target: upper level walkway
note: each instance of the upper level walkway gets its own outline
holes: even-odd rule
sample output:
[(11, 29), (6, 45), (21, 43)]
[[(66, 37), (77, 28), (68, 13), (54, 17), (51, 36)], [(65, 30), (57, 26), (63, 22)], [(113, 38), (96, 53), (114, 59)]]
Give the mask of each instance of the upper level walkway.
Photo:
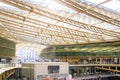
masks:
[[(15, 69), (20, 68), (24, 68), (20, 66), (22, 65), (20, 64), (0, 64), (0, 80), (3, 80), (7, 78), (13, 74), (14, 74), (15, 70)], [(71, 67), (77, 67), (75, 66), (80, 67), (78, 66), (82, 67), (87, 66), (91, 66), (92, 67), (93, 66), (100, 69), (110, 71), (116, 72), (120, 72), (119, 68), (120, 70), (120, 64), (72, 64), (68, 66)], [(92, 78), (98, 77), (98, 75), (93, 75), (95, 76), (86, 76), (88, 77), (84, 76), (80, 77), (76, 80), (82, 80), (84, 77), (85, 79), (89, 77)], [(112, 74), (108, 75), (99, 75), (100, 77), (111, 76), (120, 76), (119, 74)], [(112, 67), (115, 67), (115, 69), (110, 68)]]
[(21, 68), (21, 66), (3, 66), (5, 67), (0, 67), (0, 74), (4, 73), (6, 71), (11, 70), (17, 68)]
[(92, 80), (90, 79), (98, 80), (98, 78), (102, 78), (114, 76), (119, 76), (120, 78), (120, 74), (103, 74), (99, 75), (95, 75), (87, 76), (82, 76), (74, 79), (77, 80), (89, 80), (87, 79)]
[(68, 66), (96, 66), (96, 67), (100, 66), (113, 67), (120, 67), (120, 64), (72, 64)]
[[(81, 74), (79, 73), (81, 71), (81, 67), (83, 69), (82, 72), (85, 72), (87, 74), (88, 73), (88, 70), (87, 67), (91, 67), (89, 68), (89, 74), (91, 74), (94, 73), (94, 71), (98, 70), (98, 73), (102, 71), (108, 71), (109, 73), (120, 73), (120, 64), (72, 64), (68, 66), (72, 69), (76, 70), (78, 74)], [(93, 67), (95, 68), (93, 69)], [(87, 69), (86, 71), (85, 69)], [(96, 72), (95, 72), (96, 73)]]
[(19, 64), (0, 64), (0, 80), (5, 80), (10, 76), (15, 73), (15, 69), (17, 68), (21, 68), (21, 65)]

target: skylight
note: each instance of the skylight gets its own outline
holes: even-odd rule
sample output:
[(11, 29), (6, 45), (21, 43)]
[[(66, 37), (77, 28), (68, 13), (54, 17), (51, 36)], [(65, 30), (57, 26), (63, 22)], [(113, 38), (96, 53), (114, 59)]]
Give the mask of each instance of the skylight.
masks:
[(65, 6), (64, 6), (53, 0), (23, 0), (32, 4), (34, 4), (40, 6), (43, 8), (56, 9), (67, 11), (71, 12), (75, 12), (75, 11)]
[(85, 0), (96, 4), (98, 4), (104, 2), (106, 0)]
[(120, 1), (116, 0), (111, 0), (113, 1), (110, 1), (106, 3), (102, 4), (102, 6), (115, 10), (119, 9), (120, 7)]
[(89, 4), (89, 2), (97, 5), (98, 6), (102, 6), (103, 8), (107, 8), (114, 11), (114, 12), (118, 12), (116, 13), (120, 12), (120, 0), (107, 0), (109, 1), (105, 0), (85, 0), (88, 1)]
[[(56, 45), (75, 44), (92, 43), (97, 42), (118, 41), (119, 39), (120, 31), (119, 33), (120, 21), (120, 14), (117, 12), (120, 12), (120, 7), (119, 5), (120, 1), (116, 0), (2, 0), (0, 4), (0, 14), (1, 12), (0, 19), (0, 23), (4, 25), (4, 28), (0, 26), (1, 32), (0, 30), (1, 36), (6, 38), (10, 36), (11, 39), (18, 41), (25, 41), (38, 43), (46, 45)], [(10, 34), (14, 34), (13, 38)], [(113, 13), (115, 12), (119, 14), (117, 14)]]

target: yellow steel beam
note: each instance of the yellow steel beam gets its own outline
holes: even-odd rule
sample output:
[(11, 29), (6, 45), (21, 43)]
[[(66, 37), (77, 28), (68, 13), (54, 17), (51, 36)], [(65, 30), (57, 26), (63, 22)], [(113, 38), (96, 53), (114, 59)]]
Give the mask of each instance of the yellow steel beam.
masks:
[(80, 3), (75, 0), (57, 0), (57, 1), (66, 6), (73, 9), (78, 12), (82, 12), (86, 14), (101, 20), (106, 22), (117, 26), (120, 27), (120, 21), (111, 17), (108, 16), (96, 11), (92, 8), (94, 6), (89, 6), (86, 4)]
[[(52, 38), (47, 35), (48, 36), (40, 35), (44, 37), (35, 37), (35, 35), (29, 32), (25, 32), (24, 33), (21, 31), (15, 29), (13, 30), (13, 29), (8, 28), (12, 33), (20, 35), (24, 37), (24, 36), (28, 36), (34, 40), (30, 40), (31, 41), (37, 40), (38, 42), (41, 42), (41, 43), (45, 44), (46, 41), (50, 43), (54, 43), (56, 40), (58, 44), (59, 42), (62, 42), (63, 43), (66, 42), (66, 41), (63, 40), (63, 39), (59, 39), (58, 37), (57, 39), (49, 39), (49, 38)], [(13, 26), (9, 25), (9, 27), (13, 27)], [(23, 40), (23, 39), (20, 39)], [(8, 26), (8, 25), (7, 25)], [(1, 28), (0, 28), (1, 29)], [(34, 39), (33, 38), (34, 38)], [(42, 42), (41, 41), (42, 41)]]
[(99, 69), (106, 70), (116, 72), (120, 72), (120, 70), (118, 70), (114, 69), (116, 70), (107, 68), (101, 67), (95, 67)]
[[(44, 28), (41, 28), (41, 29), (35, 29), (34, 31), (33, 29), (27, 29), (26, 25), (25, 24), (23, 25), (24, 27), (22, 28), (22, 26), (20, 24), (16, 24), (17, 22), (13, 23), (11, 21), (8, 22), (8, 21), (6, 21), (2, 19), (2, 20), (0, 20), (3, 23), (5, 24), (6, 23), (7, 24), (7, 23), (12, 25), (17, 25), (12, 27), (11, 29), (14, 27), (14, 28), (17, 28), (24, 32), (23, 30), (25, 30), (25, 31), (33, 32), (33, 33), (37, 33), (33, 35), (37, 35), (38, 34), (38, 36), (44, 34), (44, 35), (56, 36), (56, 37), (69, 38), (69, 39), (73, 39), (74, 40), (74, 39), (77, 40), (80, 39), (86, 41), (84, 37), (76, 36), (76, 35), (71, 36), (73, 35), (67, 34), (62, 32), (57, 33), (56, 31), (51, 31), (52, 30), (44, 29)], [(73, 36), (74, 38), (72, 38)], [(18, 27), (15, 27), (18, 26)], [(28, 26), (29, 27), (29, 26)], [(31, 26), (30, 26), (31, 27)], [(26, 28), (25, 28), (26, 27)], [(35, 28), (35, 27), (34, 27)], [(22, 29), (21, 29), (22, 28)], [(36, 31), (37, 30), (37, 31)]]
[[(40, 26), (40, 25), (46, 27), (48, 28), (46, 29), (52, 29), (62, 31), (63, 33), (77, 36), (82, 37), (94, 39), (98, 39), (103, 40), (102, 36), (97, 34), (89, 33), (77, 30), (67, 28), (60, 26), (55, 25), (45, 22), (31, 18), (27, 17), (26, 23), (27, 22)], [(11, 13), (8, 11), (2, 11), (1, 9), (0, 13), (4, 15), (18, 20), (22, 20), (23, 21), (24, 20), (24, 16), (23, 16), (19, 14)], [(21, 18), (18, 18), (19, 16)], [(18, 17), (16, 17), (17, 15)], [(85, 38), (84, 40), (86, 40)], [(73, 37), (73, 39), (74, 39), (74, 38)]]
[(99, 28), (95, 26), (90, 25), (83, 23), (70, 19), (67, 18), (66, 20), (66, 18), (52, 13), (44, 10), (40, 8), (39, 7), (29, 3), (25, 2), (21, 0), (14, 0), (10, 1), (6, 0), (0, 0), (0, 1), (8, 4), (14, 6), (23, 10), (29, 11), (30, 13), (30, 10), (34, 9), (35, 10), (31, 12), (36, 14), (37, 14), (41, 16), (41, 15), (55, 20), (69, 24), (80, 28), (83, 29), (84, 29), (95, 32), (100, 34), (104, 34), (110, 36), (111, 36), (111, 35), (115, 37), (120, 38), (120, 33), (112, 31), (113, 30), (110, 30)]
[[(71, 37), (71, 35), (68, 34), (67, 35), (63, 33), (60, 34), (60, 32), (58, 33), (54, 31), (51, 31), (43, 28), (43, 29), (41, 28), (41, 29), (38, 29), (39, 30), (35, 29), (35, 30), (30, 30), (30, 29), (28, 30), (25, 28), (26, 24), (25, 23), (23, 29), (21, 29), (23, 27), (20, 24), (14, 24), (18, 22), (12, 23), (10, 20), (9, 21), (5, 21), (6, 20), (0, 19), (0, 21), (5, 25), (6, 25), (8, 29), (10, 29), (15, 31), (19, 31), (23, 33), (31, 34), (35, 36), (37, 36), (38, 35), (38, 38), (39, 36), (44, 36), (45, 37), (44, 35), (46, 35), (49, 36), (50, 39), (50, 38), (55, 36), (55, 37), (67, 38), (73, 40), (74, 43), (74, 39), (77, 40), (81, 39), (81, 40), (85, 41), (85, 39), (80, 37), (80, 36), (74, 36), (74, 39)], [(29, 25), (29, 26), (32, 26), (32, 25)], [(11, 27), (9, 27), (10, 25)], [(35, 30), (37, 30), (36, 32)], [(43, 35), (43, 34), (45, 34)]]
[(7, 78), (8, 78), (13, 74), (15, 73), (15, 70), (8, 70), (10, 71), (6, 71), (5, 74), (6, 74), (4, 79), (7, 80)]
[[(51, 33), (54, 33), (55, 31), (50, 32), (51, 30), (48, 31), (47, 29), (38, 29), (38, 28), (36, 30), (40, 30), (40, 31), (36, 31), (39, 32), (39, 36), (41, 31), (42, 30), (42, 34), (44, 34), (43, 32), (46, 32), (45, 34), (47, 35), (47, 34), (46, 34), (47, 32), (50, 32), (48, 35)], [(16, 24), (17, 22), (14, 22), (13, 23), (11, 21), (7, 21), (7, 22), (4, 21), (0, 21), (5, 23), (13, 24), (17, 26), (20, 26), (21, 23), (20, 24)], [(60, 34), (61, 32), (58, 33), (56, 35), (55, 34), (52, 34), (50, 36), (54, 36), (55, 35), (55, 36), (58, 36), (59, 33), (61, 37), (63, 35), (64, 38), (66, 38), (66, 36), (63, 35), (63, 34)], [(76, 38), (73, 38), (77, 40), (77, 39), (81, 39), (82, 40), (82, 37), (79, 36), (76, 36)], [(28, 25), (28, 27), (32, 26), (32, 25)], [(25, 27), (25, 23), (23, 28)], [(68, 36), (72, 36), (68, 34)], [(34, 28), (36, 28), (35, 25)], [(2, 20), (4, 20), (3, 18)], [(14, 25), (13, 27), (15, 27)], [(34, 32), (33, 30), (32, 32)], [(84, 38), (83, 39), (85, 40)], [(22, 28), (22, 27), (21, 27)], [(20, 28), (19, 29), (20, 29)], [(47, 31), (47, 32), (46, 31)], [(75, 37), (75, 36), (74, 36)], [(69, 37), (68, 37), (69, 38)], [(72, 38), (71, 38), (72, 39)]]
[(7, 78), (11, 76), (11, 75), (15, 73), (15, 70), (13, 69), (11, 70), (6, 71), (1, 74), (0, 75), (0, 80), (7, 80)]
[[(55, 41), (54, 39), (48, 39), (52, 37), (51, 36), (49, 37), (45, 36), (43, 37), (37, 38), (33, 35), (32, 34), (27, 32), (23, 33), (22, 31), (14, 30), (12, 28), (12, 30), (9, 28), (9, 29), (12, 33), (17, 34), (23, 36), (24, 39), (24, 36), (28, 36), (33, 39), (34, 37), (34, 40), (30, 40), (31, 42), (35, 40), (36, 40), (41, 43), (44, 44), (45, 44), (46, 40), (47, 41), (51, 43), (53, 43), (54, 40), (54, 42), (57, 41), (58, 44), (61, 40), (63, 44), (64, 43), (63, 40), (64, 39), (59, 39), (58, 37)], [(13, 26), (8, 25), (10, 26), (8, 27), (13, 27)], [(5, 30), (1, 28), (0, 28), (0, 29)], [(24, 40), (22, 39), (24, 41), (26, 40)], [(20, 39), (20, 40), (21, 40), (21, 39)]]

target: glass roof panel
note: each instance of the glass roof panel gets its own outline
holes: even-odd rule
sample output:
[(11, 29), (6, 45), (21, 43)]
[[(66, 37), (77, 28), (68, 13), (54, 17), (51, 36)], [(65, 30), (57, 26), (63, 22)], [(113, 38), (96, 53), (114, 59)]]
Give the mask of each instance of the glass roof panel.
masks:
[(109, 9), (110, 11), (119, 12), (118, 10), (120, 9), (120, 0), (85, 0), (87, 1), (94, 4), (95, 5), (96, 3), (96, 5), (105, 9)]
[(120, 12), (120, 8), (116, 10), (118, 11), (116, 12)]
[(116, 10), (120, 8), (120, 1), (116, 0), (112, 0), (106, 3), (102, 4), (102, 6), (109, 8), (113, 10)]
[(53, 0), (24, 0), (24, 1), (37, 5), (42, 7), (43, 8), (56, 9), (63, 10), (71, 12), (75, 12), (75, 11), (67, 7), (60, 4)]
[(98, 4), (104, 2), (106, 0), (85, 0), (96, 4)]
[[(1, 29), (5, 31), (6, 31), (6, 29), (10, 30), (7, 32), (9, 33), (11, 29), (12, 35), (14, 32), (18, 40), (28, 41), (32, 41), (32, 39), (35, 38), (33, 41), (34, 42), (49, 44), (57, 45), (64, 44), (74, 44), (81, 43), (98, 42), (118, 40), (120, 34), (118, 26), (112, 24), (112, 26), (109, 21), (108, 23), (103, 21), (102, 20), (92, 16), (85, 13), (79, 13), (72, 8), (72, 6), (70, 7), (66, 5), (60, 3), (54, 0), (14, 0), (10, 1), (8, 0), (9, 3), (9, 5), (7, 5), (8, 3), (4, 4), (5, 2), (4, 3), (0, 3), (0, 13), (1, 13), (0, 17), (0, 21), (2, 24), (6, 24), (5, 28), (0, 28)], [(113, 14), (109, 12), (106, 12), (110, 9), (112, 13), (113, 9), (115, 12), (118, 11), (120, 12), (120, 8), (119, 3), (120, 1), (116, 0), (83, 0), (83, 1), (87, 3), (87, 1), (92, 3), (95, 4), (95, 7), (103, 6), (100, 9), (94, 8), (95, 11), (102, 12), (100, 13), (113, 18), (111, 19), (119, 19), (120, 15)], [(9, 25), (14, 27), (15, 28), (9, 27), (7, 26)], [(105, 6), (106, 8), (106, 10), (102, 10)], [(9, 6), (14, 3), (16, 5)], [(20, 1), (23, 1), (23, 3), (18, 2)], [(88, 5), (84, 6), (88, 8)], [(21, 26), (25, 26), (23, 27), (21, 29)], [(113, 5), (114, 3), (115, 5), (115, 6)], [(23, 6), (22, 7), (22, 8), (19, 7)], [(117, 25), (117, 20), (116, 23)], [(12, 26), (15, 25), (17, 26)], [(115, 32), (110, 32), (113, 31)], [(116, 33), (116, 37), (115, 35)]]

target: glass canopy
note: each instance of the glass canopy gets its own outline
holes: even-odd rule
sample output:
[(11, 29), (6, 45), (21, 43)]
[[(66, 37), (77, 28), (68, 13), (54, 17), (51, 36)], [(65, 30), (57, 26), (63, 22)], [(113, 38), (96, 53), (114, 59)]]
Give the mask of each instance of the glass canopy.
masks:
[(66, 45), (77, 44), (96, 43), (107, 42), (116, 41), (120, 41), (120, 13), (119, 15), (120, 9), (120, 5), (119, 7), (120, 1), (118, 0), (1, 0), (0, 3), (0, 37), (6, 38), (13, 41), (17, 43), (24, 42), (32, 42), (44, 45)]

